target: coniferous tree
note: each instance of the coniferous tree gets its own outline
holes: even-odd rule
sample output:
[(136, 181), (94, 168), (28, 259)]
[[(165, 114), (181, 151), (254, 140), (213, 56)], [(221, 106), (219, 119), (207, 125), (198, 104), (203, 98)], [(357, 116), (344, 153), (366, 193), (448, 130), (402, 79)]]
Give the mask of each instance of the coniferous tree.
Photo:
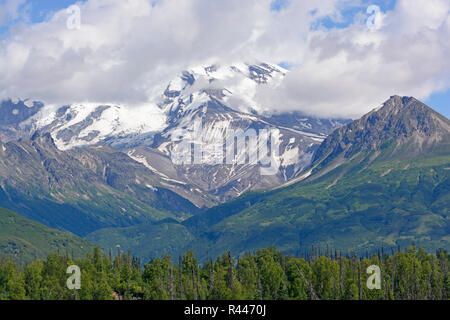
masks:
[[(409, 247), (390, 256), (385, 254), (383, 248), (369, 258), (357, 257), (354, 252), (344, 257), (334, 249), (334, 257), (325, 250), (324, 255), (320, 256), (318, 249), (311, 250), (311, 255), (314, 259), (306, 259), (285, 255), (273, 248), (259, 250), (255, 253), (247, 253), (238, 258), (236, 266), (229, 251), (214, 261), (210, 260), (200, 266), (193, 252), (189, 251), (179, 258), (178, 265), (174, 265), (171, 257), (154, 258), (142, 267), (139, 259), (128, 253), (120, 253), (113, 261), (98, 248), (85, 257), (73, 260), (67, 252), (63, 255), (57, 253), (49, 255), (45, 261), (37, 260), (23, 265), (10, 259), (0, 259), (0, 299), (77, 299), (90, 300), (127, 299), (255, 299), (448, 299), (450, 286), (449, 267), (449, 254), (443, 250), (437, 250), (435, 255), (427, 253), (423, 248)], [(76, 291), (66, 289), (67, 271), (68, 265), (78, 265), (82, 271), (82, 288)], [(369, 275), (365, 272), (370, 265), (379, 265), (381, 272), (381, 289), (370, 290), (366, 285)]]

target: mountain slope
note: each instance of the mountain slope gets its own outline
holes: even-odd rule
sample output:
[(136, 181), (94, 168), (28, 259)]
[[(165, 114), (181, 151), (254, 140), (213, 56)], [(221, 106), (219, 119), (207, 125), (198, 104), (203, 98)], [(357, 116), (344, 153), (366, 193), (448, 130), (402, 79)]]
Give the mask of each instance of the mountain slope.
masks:
[(300, 250), (308, 250), (312, 245), (361, 252), (370, 251), (381, 246), (387, 247), (406, 246), (413, 242), (431, 251), (440, 248), (450, 249), (450, 180), (449, 121), (415, 99), (395, 96), (386, 102), (383, 107), (336, 131), (322, 143), (318, 150), (312, 167), (297, 183), (270, 191), (249, 193), (230, 202), (213, 208), (181, 223), (196, 240), (181, 246), (194, 249), (200, 256), (208, 252), (210, 257), (230, 249), (235, 256), (260, 247), (275, 245), (282, 251), (294, 254)]
[[(210, 206), (238, 196), (247, 191), (275, 187), (297, 176), (311, 163), (313, 153), (326, 136), (336, 128), (348, 122), (344, 120), (321, 119), (307, 116), (298, 112), (271, 115), (257, 99), (257, 93), (268, 87), (276, 89), (288, 71), (280, 67), (266, 63), (251, 64), (235, 63), (231, 64), (193, 67), (183, 72), (168, 84), (161, 84), (162, 91), (144, 105), (129, 106), (112, 104), (74, 103), (63, 106), (49, 106), (36, 103), (33, 109), (28, 101), (7, 101), (2, 109), (8, 114), (7, 122), (0, 130), (5, 132), (3, 140), (7, 142), (19, 137), (30, 137), (35, 132), (50, 133), (59, 149), (66, 150), (78, 147), (104, 143), (124, 152), (137, 161), (142, 163), (158, 177), (161, 185), (194, 203), (199, 207)], [(234, 160), (225, 165), (226, 159), (215, 154), (215, 150), (226, 147), (224, 142), (236, 138), (240, 144), (245, 137), (240, 136), (239, 132), (247, 133), (253, 130), (258, 135), (262, 129), (272, 130), (276, 135), (276, 141), (279, 145), (279, 154), (274, 154), (270, 160), (280, 169), (278, 173), (270, 176), (260, 175), (261, 164), (241, 163), (245, 156), (245, 150), (238, 148)], [(197, 122), (201, 120), (204, 130), (200, 138), (193, 142), (206, 146), (204, 153), (205, 162), (198, 165), (174, 165), (170, 159), (187, 135), (177, 136), (180, 131), (190, 134)], [(11, 114), (13, 110), (18, 110), (16, 115)]]
[(109, 228), (96, 231), (88, 235), (86, 239), (101, 246), (106, 250), (114, 250), (118, 244), (122, 249), (126, 250), (130, 249), (132, 253), (138, 255), (144, 262), (148, 262), (154, 257), (162, 257), (169, 252), (174, 258), (185, 253), (191, 243), (195, 241), (195, 236), (185, 227), (175, 221), (161, 221), (160, 223), (152, 224), (142, 224), (134, 226), (122, 228)]
[(38, 258), (45, 259), (49, 253), (53, 253), (59, 250), (63, 254), (67, 253), (76, 257), (83, 256), (94, 248), (94, 244), (70, 234), (53, 229), (27, 219), (7, 209), (0, 208), (0, 257), (10, 257), (16, 260), (25, 262), (34, 260)]
[[(274, 187), (296, 176), (310, 165), (313, 153), (329, 132), (347, 122), (312, 118), (299, 113), (272, 115), (266, 115), (264, 107), (258, 104), (255, 98), (255, 92), (262, 86), (276, 87), (283, 78), (287, 71), (279, 67), (263, 63), (258, 65), (239, 64), (198, 68), (183, 72), (182, 76), (171, 82), (165, 91), (160, 106), (167, 116), (167, 127), (155, 136), (152, 145), (141, 145), (128, 150), (129, 154), (145, 159), (151, 168), (157, 168), (154, 172), (174, 179), (184, 181), (207, 192), (222, 202), (240, 195), (248, 191)], [(246, 133), (254, 133), (259, 136), (262, 130), (271, 130), (275, 137), (278, 153), (272, 152), (271, 161), (278, 167), (278, 173), (271, 175), (263, 175), (259, 172), (264, 166), (260, 163), (245, 162), (246, 156), (256, 158), (257, 149), (248, 151), (244, 148), (237, 148), (232, 160), (227, 159), (217, 150), (225, 150), (227, 143), (245, 144)], [(186, 141), (204, 147), (202, 151), (202, 163), (195, 164), (185, 163), (181, 165), (170, 163), (169, 159), (178, 153)], [(199, 135), (194, 137), (197, 126), (201, 127)]]
[(30, 119), (45, 107), (42, 103), (28, 100), (23, 101), (7, 99), (9, 100), (0, 101), (0, 140), (7, 141), (15, 140), (29, 136), (29, 131), (22, 128), (20, 124)]
[(328, 137), (316, 152), (313, 161), (314, 165), (321, 161), (322, 166), (343, 155), (347, 159), (361, 152), (375, 150), (379, 152), (389, 143), (395, 141), (396, 146), (391, 153), (392, 158), (405, 159), (425, 155), (435, 154), (448, 155), (450, 151), (450, 121), (444, 117), (414, 98), (393, 96), (378, 109), (374, 110), (358, 120), (346, 126), (339, 128)]
[[(253, 243), (275, 244), (290, 251), (313, 244), (329, 245), (346, 249), (362, 250), (383, 244), (387, 246), (415, 241), (430, 249), (441, 246), (447, 248), (450, 244), (449, 210), (450, 204), (450, 121), (415, 99), (394, 96), (379, 109), (348, 125), (338, 129), (324, 141), (315, 154), (314, 169), (305, 181), (261, 195), (258, 202), (209, 226), (209, 233), (206, 238), (215, 238), (214, 246), (234, 246), (238, 249), (251, 248)], [(214, 215), (217, 207), (202, 216)], [(193, 221), (202, 219), (198, 216)]]
[(127, 156), (104, 145), (99, 145), (65, 151), (58, 150), (49, 134), (36, 135), (32, 139), (0, 144), (0, 204), (4, 207), (11, 209), (26, 217), (61, 230), (68, 230), (75, 234), (82, 236), (101, 228), (112, 227), (122, 227), (142, 223), (149, 223), (168, 218), (183, 219), (197, 212), (198, 208), (182, 197), (158, 184), (159, 179), (145, 167)]

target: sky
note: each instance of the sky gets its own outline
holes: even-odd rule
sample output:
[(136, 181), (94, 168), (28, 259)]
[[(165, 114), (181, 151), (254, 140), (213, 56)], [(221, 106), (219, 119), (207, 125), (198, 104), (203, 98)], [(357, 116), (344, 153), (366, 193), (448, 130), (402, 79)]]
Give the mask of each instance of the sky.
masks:
[[(0, 98), (29, 98), (51, 104), (65, 104), (75, 102), (119, 103), (133, 106), (152, 101), (177, 74), (191, 66), (243, 62), (268, 62), (288, 68), (289, 73), (277, 88), (261, 86), (255, 94), (255, 101), (273, 111), (300, 110), (312, 115), (328, 117), (358, 117), (380, 105), (391, 96), (396, 94), (416, 97), (446, 116), (450, 117), (450, 0), (325, 0), (313, 1), (291, 0), (233, 0), (221, 1), (199, 0), (87, 0), (83, 1), (61, 0), (0, 0)], [(76, 10), (66, 11), (70, 5), (76, 5)]]

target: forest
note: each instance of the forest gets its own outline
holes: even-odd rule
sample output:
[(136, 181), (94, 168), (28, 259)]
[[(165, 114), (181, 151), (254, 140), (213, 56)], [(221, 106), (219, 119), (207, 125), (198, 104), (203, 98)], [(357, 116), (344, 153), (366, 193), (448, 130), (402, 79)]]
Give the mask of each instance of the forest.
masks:
[[(449, 254), (441, 249), (432, 254), (419, 247), (412, 246), (404, 249), (397, 248), (388, 250), (383, 248), (374, 254), (361, 256), (326, 249), (321, 251), (315, 248), (298, 256), (285, 255), (274, 248), (261, 249), (235, 258), (228, 252), (215, 259), (200, 264), (192, 250), (175, 259), (167, 255), (160, 258), (154, 258), (145, 263), (125, 252), (105, 253), (99, 248), (81, 258), (72, 258), (69, 253), (51, 253), (45, 261), (37, 260), (24, 264), (9, 258), (0, 258), (0, 300), (206, 300), (448, 300), (450, 296)], [(81, 289), (69, 291), (66, 281), (71, 275), (65, 272), (70, 265), (77, 265), (81, 271)], [(381, 273), (380, 289), (368, 289), (367, 280), (372, 274), (367, 273), (367, 268), (373, 265), (379, 266)]]

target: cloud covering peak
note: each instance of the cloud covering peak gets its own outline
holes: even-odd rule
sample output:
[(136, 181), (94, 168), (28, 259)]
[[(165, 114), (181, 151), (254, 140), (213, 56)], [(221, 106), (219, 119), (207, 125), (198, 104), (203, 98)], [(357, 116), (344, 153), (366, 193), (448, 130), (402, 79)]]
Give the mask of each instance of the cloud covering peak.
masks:
[[(392, 94), (413, 95), (422, 100), (433, 92), (450, 88), (450, 15), (450, 3), (446, 0), (398, 0), (393, 10), (376, 14), (376, 28), (368, 28), (366, 7), (358, 1), (340, 0), (306, 1), (292, 0), (275, 8), (271, 0), (250, 0), (246, 1), (172, 0), (88, 0), (77, 4), (81, 13), (81, 26), (79, 30), (67, 28), (67, 20), (71, 15), (65, 10), (58, 11), (44, 22), (24, 25), (11, 30), (0, 46), (0, 97), (32, 98), (54, 104), (90, 101), (124, 103), (128, 105), (147, 103), (163, 92), (168, 82), (183, 70), (195, 65), (224, 64), (233, 61), (265, 61), (273, 63), (285, 62), (293, 67), (277, 89), (261, 86), (257, 95), (258, 103), (274, 110), (300, 110), (320, 116), (356, 117), (376, 106)], [(350, 24), (339, 28), (325, 28), (321, 22), (324, 18), (342, 19), (342, 10), (349, 6), (361, 7)], [(0, 12), (6, 12), (4, 7), (0, 6)]]

